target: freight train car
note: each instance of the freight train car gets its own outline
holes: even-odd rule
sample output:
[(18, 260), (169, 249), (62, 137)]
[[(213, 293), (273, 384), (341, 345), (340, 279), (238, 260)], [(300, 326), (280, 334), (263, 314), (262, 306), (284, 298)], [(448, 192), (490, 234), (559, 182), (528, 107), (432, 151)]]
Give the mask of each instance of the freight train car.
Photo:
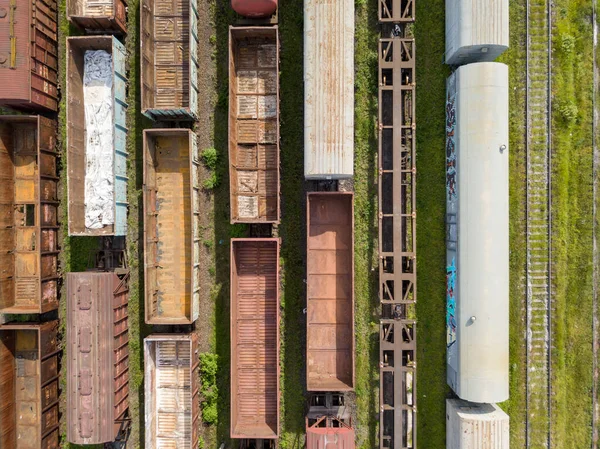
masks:
[(355, 433), (352, 427), (336, 417), (328, 416), (323, 416), (311, 423), (307, 418), (306, 427), (306, 449), (355, 449)]
[(58, 106), (57, 72), (58, 68), (57, 21), (57, 0), (0, 0), (0, 106), (7, 106), (18, 109), (52, 111), (56, 111)]
[(198, 177), (199, 159), (196, 136), (192, 131), (185, 129), (150, 129), (144, 131), (144, 159), (143, 182), (144, 227), (145, 319), (148, 324), (191, 324), (197, 319), (199, 312), (200, 287), (199, 282), (200, 234), (200, 197)]
[(509, 2), (505, 0), (446, 0), (446, 39), (445, 62), (450, 65), (460, 65), (475, 62), (493, 61), (509, 47)]
[(195, 449), (198, 445), (199, 411), (199, 394), (198, 375), (199, 359), (197, 334), (154, 334), (144, 339), (144, 360), (145, 374), (144, 378), (145, 424), (145, 448), (150, 449), (174, 448), (181, 449)]
[(59, 390), (58, 369), (59, 351), (57, 343), (58, 320), (42, 323), (34, 323), (14, 322), (0, 326), (0, 447), (9, 449), (30, 449), (34, 448), (59, 449)]
[(279, 71), (278, 67), (279, 53), (278, 28), (274, 27), (230, 27), (229, 36), (230, 49), (229, 56), (229, 160), (231, 223), (278, 223), (280, 218), (279, 191)]
[(125, 34), (127, 30), (126, 18), (127, 6), (126, 0), (67, 0), (66, 8), (68, 20), (84, 30), (99, 31), (113, 31)]
[(141, 80), (141, 101), (142, 113), (153, 120), (196, 120), (198, 112), (198, 97), (199, 93), (197, 81), (199, 63), (197, 58), (198, 46), (198, 36), (197, 32), (198, 22), (197, 0), (141, 0), (140, 4)]
[(274, 14), (277, 8), (278, 0), (232, 0), (231, 3), (232, 8), (239, 14), (252, 19), (268, 17)]
[(447, 428), (446, 449), (510, 449), (509, 416), (494, 404), (480, 404), (454, 399), (446, 399), (446, 424)]
[(447, 247), (447, 382), (460, 398), (473, 402), (492, 403), (508, 399), (509, 353), (509, 285), (508, 138), (508, 66), (499, 63), (487, 62), (461, 66), (447, 80), (446, 157)]
[(278, 438), (279, 418), (279, 238), (266, 238), (264, 239), (231, 239), (231, 246), (231, 432), (231, 438), (256, 439), (274, 439)]
[(304, 0), (304, 161), (305, 179), (334, 179), (349, 178), (353, 177), (354, 151), (354, 0)]
[(58, 203), (56, 145), (56, 121), (39, 116), (0, 116), (0, 312), (13, 314), (32, 313), (43, 313), (58, 308), (58, 230), (57, 213)]
[(126, 108), (126, 75), (125, 65), (126, 53), (123, 44), (113, 37), (67, 37), (67, 84), (66, 88), (67, 110), (68, 227), (70, 236), (125, 236), (127, 228), (127, 193)]
[(354, 263), (353, 194), (342, 192), (314, 192), (307, 195), (307, 345), (307, 391), (352, 391), (354, 387)]
[(115, 440), (125, 425), (125, 419), (128, 408), (129, 379), (128, 334), (128, 275), (119, 276), (114, 272), (89, 271), (77, 273), (67, 273), (67, 404), (67, 438), (69, 442), (82, 445), (107, 443)]

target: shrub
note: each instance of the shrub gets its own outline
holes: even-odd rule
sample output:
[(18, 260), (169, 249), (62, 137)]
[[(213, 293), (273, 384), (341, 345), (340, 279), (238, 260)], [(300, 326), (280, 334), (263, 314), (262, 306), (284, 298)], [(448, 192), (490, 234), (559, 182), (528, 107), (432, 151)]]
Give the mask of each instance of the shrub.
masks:
[(213, 353), (201, 353), (200, 356), (201, 391), (203, 397), (202, 408), (202, 413), (203, 421), (209, 424), (212, 424), (216, 422), (218, 418), (217, 404), (218, 396), (218, 388), (216, 384), (216, 378), (218, 370), (218, 355)]
[(218, 154), (216, 148), (209, 148), (202, 151), (201, 157), (206, 167), (214, 172), (216, 170), (218, 161)]

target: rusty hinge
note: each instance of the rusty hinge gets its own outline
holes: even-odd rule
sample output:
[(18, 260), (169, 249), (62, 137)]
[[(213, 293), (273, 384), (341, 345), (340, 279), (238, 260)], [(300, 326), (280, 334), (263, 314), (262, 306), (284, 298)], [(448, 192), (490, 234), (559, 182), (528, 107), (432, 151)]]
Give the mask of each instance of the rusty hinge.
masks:
[(12, 69), (16, 68), (16, 51), (17, 53), (16, 45), (15, 24), (16, 8), (17, 8), (16, 4), (16, 0), (10, 0), (9, 15), (10, 39), (10, 68)]

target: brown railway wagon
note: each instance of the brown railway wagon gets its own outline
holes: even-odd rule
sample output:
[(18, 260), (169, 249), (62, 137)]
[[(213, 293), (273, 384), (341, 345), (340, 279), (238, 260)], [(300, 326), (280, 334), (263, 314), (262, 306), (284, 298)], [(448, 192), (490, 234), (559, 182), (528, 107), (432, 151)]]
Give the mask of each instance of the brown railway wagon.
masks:
[(231, 382), (231, 438), (258, 439), (274, 439), (278, 437), (279, 417), (279, 238), (265, 238), (263, 239), (231, 239), (231, 246)]
[(59, 413), (58, 398), (59, 392), (58, 371), (58, 359), (59, 353), (57, 342), (58, 320), (42, 323), (11, 323), (0, 326), (0, 448), (15, 449), (59, 449)]
[(353, 428), (335, 417), (327, 416), (322, 416), (310, 425), (308, 418), (306, 426), (306, 449), (355, 449), (355, 433)]
[(145, 449), (161, 449), (165, 448), (194, 449), (198, 444), (199, 411), (199, 364), (198, 339), (196, 334), (154, 334), (144, 339), (145, 393)]
[(142, 113), (153, 120), (195, 120), (198, 115), (198, 99), (199, 91), (197, 81), (199, 64), (197, 55), (198, 49), (198, 37), (197, 30), (199, 17), (196, 0), (140, 0), (140, 9), (141, 81), (141, 103)]
[(278, 223), (280, 219), (279, 140), (279, 43), (277, 26), (263, 27), (229, 27), (229, 81), (229, 155), (231, 223)]
[(144, 227), (145, 315), (146, 322), (150, 324), (191, 324), (197, 319), (199, 312), (199, 268), (200, 240), (198, 168), (199, 160), (196, 135), (188, 129), (153, 129), (144, 131), (144, 163), (143, 180)]
[(113, 31), (119, 32), (124, 34), (127, 32), (126, 21), (127, 2), (124, 0), (67, 0), (67, 14), (68, 20), (84, 30)]
[(56, 111), (58, 104), (57, 74), (58, 66), (57, 25), (57, 0), (0, 0), (0, 105), (18, 109)]
[(346, 192), (316, 192), (307, 194), (307, 218), (308, 222), (307, 239), (307, 391), (351, 391), (354, 387), (354, 261), (353, 253), (354, 245), (353, 194)]
[(129, 380), (128, 337), (128, 275), (120, 276), (113, 272), (88, 271), (79, 273), (68, 273), (66, 278), (67, 288), (67, 347), (68, 357), (67, 400), (67, 438), (69, 442), (77, 444), (99, 444), (114, 441), (122, 427), (128, 407)]
[(34, 313), (43, 313), (57, 308), (58, 275), (57, 210), (58, 204), (56, 166), (56, 122), (40, 116), (0, 116), (0, 312), (13, 314)]

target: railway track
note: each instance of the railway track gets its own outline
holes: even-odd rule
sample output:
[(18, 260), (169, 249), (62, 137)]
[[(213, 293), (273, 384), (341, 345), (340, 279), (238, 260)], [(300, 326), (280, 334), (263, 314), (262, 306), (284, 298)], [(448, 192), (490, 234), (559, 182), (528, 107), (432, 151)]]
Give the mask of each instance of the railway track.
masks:
[(552, 268), (551, 159), (552, 140), (551, 135), (551, 28), (551, 0), (527, 0), (527, 54), (526, 58), (527, 80), (526, 108), (527, 120), (526, 152), (527, 156), (526, 215), (527, 237), (527, 268), (526, 273), (527, 323), (526, 439), (527, 448), (550, 448), (552, 420), (551, 405), (551, 390), (552, 293)]

